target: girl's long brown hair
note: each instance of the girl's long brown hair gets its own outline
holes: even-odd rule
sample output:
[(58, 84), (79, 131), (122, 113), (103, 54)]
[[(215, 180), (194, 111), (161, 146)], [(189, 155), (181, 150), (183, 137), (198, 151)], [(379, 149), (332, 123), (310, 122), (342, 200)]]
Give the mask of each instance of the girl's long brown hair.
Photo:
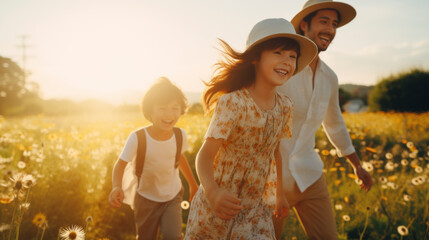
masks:
[(218, 39), (223, 50), (222, 53), (224, 60), (220, 60), (215, 65), (215, 70), (212, 77), (208, 83), (204, 82), (207, 87), (203, 94), (202, 99), (206, 112), (210, 113), (214, 108), (219, 98), (226, 93), (228, 93), (242, 88), (251, 86), (255, 80), (255, 68), (253, 63), (259, 59), (263, 51), (268, 50), (272, 50), (280, 48), (284, 50), (295, 50), (299, 57), (299, 44), (294, 40), (289, 38), (279, 37), (265, 41), (254, 46), (242, 53), (236, 51), (229, 46), (225, 41)]

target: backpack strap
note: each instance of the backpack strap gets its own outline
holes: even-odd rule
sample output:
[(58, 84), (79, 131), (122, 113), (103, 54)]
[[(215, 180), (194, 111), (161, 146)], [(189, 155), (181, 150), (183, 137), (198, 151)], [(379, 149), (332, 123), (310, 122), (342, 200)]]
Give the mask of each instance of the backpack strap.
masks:
[[(138, 141), (137, 153), (136, 156), (135, 175), (136, 175), (138, 179), (138, 183), (140, 182), (140, 178), (142, 174), (143, 170), (146, 152), (146, 137), (145, 128), (142, 128), (138, 130), (137, 129), (136, 133)], [(176, 142), (176, 148), (175, 169), (179, 166), (181, 154), (183, 138), (182, 133), (180, 128), (174, 127), (173, 130), (175, 136)]]
[(136, 156), (135, 175), (136, 175), (138, 179), (138, 183), (140, 182), (140, 178), (143, 170), (144, 163), (146, 151), (146, 139), (145, 128), (142, 128), (136, 131), (138, 142), (137, 152)]
[(183, 137), (182, 136), (182, 132), (180, 128), (174, 127), (173, 126), (173, 130), (176, 140), (176, 155), (175, 168), (177, 168), (179, 166), (181, 154), (182, 146)]

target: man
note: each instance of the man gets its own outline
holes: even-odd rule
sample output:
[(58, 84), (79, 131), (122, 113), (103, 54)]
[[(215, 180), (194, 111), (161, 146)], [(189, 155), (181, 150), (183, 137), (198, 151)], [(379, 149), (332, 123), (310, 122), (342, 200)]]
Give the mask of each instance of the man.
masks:
[[(369, 174), (361, 167), (359, 158), (356, 154), (342, 116), (339, 104), (338, 93), (338, 80), (336, 74), (317, 55), (312, 63), (288, 81), (285, 85), (281, 86), (278, 90), (291, 98), (294, 105), (292, 133), (292, 138), (283, 140), (280, 145), (283, 162), (283, 185), (285, 189), (286, 197), (291, 207), (294, 207), (302, 225), (309, 239), (321, 239), (325, 240), (338, 239), (336, 226), (331, 203), (326, 182), (323, 173), (323, 162), (314, 149), (315, 133), (321, 124), (340, 157), (345, 156), (353, 167), (356, 175), (362, 182), (361, 188), (368, 191), (373, 183)], [(330, 0), (308, 0), (301, 11), (291, 21), (297, 32), (311, 39), (317, 45), (319, 53), (326, 50), (334, 38), (337, 29), (351, 21), (356, 15), (355, 9), (347, 4)], [(277, 238), (281, 238), (283, 222), (273, 217)]]

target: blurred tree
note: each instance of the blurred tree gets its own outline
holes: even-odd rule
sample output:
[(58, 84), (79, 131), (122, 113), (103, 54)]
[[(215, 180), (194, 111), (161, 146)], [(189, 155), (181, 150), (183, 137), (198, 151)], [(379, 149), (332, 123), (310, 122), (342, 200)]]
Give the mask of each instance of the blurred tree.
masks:
[(0, 56), (0, 114), (3, 115), (30, 114), (40, 113), (42, 109), (39, 96), (39, 87), (37, 83), (26, 81), (24, 70), (20, 68), (17, 64), (10, 59), (6, 58)]
[(351, 94), (343, 89), (341, 88), (339, 88), (339, 104), (342, 111), (343, 112), (344, 112), (343, 105), (348, 102), (351, 98)]
[(26, 94), (25, 83), (25, 78), (24, 71), (14, 62), (11, 59), (7, 58), (0, 57), (0, 114), (5, 114), (8, 108), (18, 107), (22, 102), (22, 97)]
[(429, 88), (429, 72), (419, 69), (411, 69), (411, 70), (387, 77), (378, 82), (369, 94), (369, 109), (372, 111), (387, 111), (410, 112), (420, 112), (429, 111), (429, 95), (427, 92)]
[(187, 113), (190, 114), (204, 114), (204, 110), (202, 105), (199, 103), (195, 103), (193, 104), (188, 108)]

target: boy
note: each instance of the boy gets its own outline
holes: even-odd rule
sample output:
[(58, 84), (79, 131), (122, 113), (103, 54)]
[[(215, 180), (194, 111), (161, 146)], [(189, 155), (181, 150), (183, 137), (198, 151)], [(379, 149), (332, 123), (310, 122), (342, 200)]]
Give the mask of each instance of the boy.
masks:
[[(186, 107), (186, 99), (181, 90), (166, 78), (160, 78), (147, 92), (143, 98), (142, 105), (142, 110), (145, 118), (149, 120), (152, 124), (131, 133), (119, 158), (116, 162), (113, 170), (112, 189), (109, 198), (109, 203), (116, 208), (120, 207), (122, 202), (129, 204), (134, 210), (136, 226), (139, 240), (148, 239), (156, 239), (159, 226), (163, 239), (181, 239), (182, 218), (181, 214), (182, 186), (177, 167), (181, 170), (190, 186), (190, 201), (198, 188), (189, 165), (183, 153), (188, 147), (186, 135), (183, 130), (174, 127), (180, 116), (184, 114)], [(139, 166), (133, 159), (144, 151), (144, 161), (140, 161), (140, 174), (135, 175), (128, 172), (124, 175), (125, 168), (129, 162), (134, 171), (135, 165)], [(137, 185), (128, 195), (126, 190), (124, 196), (123, 182), (129, 182), (130, 178), (136, 179)], [(177, 141), (182, 134), (182, 148), (177, 150)], [(147, 140), (145, 149), (141, 149), (142, 136)], [(124, 198), (131, 196), (131, 200), (124, 201)], [(175, 155), (179, 150), (180, 158)]]

